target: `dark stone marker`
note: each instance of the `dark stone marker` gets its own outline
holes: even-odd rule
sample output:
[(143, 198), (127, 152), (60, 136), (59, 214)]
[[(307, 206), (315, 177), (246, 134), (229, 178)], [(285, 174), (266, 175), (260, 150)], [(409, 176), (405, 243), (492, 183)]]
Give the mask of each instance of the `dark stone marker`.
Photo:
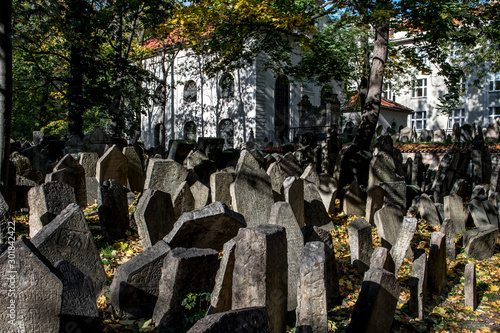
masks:
[(235, 261), (235, 266), (233, 274), (233, 295), (232, 299), (233, 309), (245, 308), (256, 306), (265, 306), (268, 311), (272, 333), (280, 333), (285, 331), (286, 325), (287, 301), (287, 289), (288, 281), (286, 253), (286, 236), (284, 228), (276, 225), (261, 225), (253, 228), (243, 228), (239, 230), (236, 240)]
[(66, 154), (56, 165), (53, 170), (52, 177), (48, 175), (46, 177), (46, 181), (60, 181), (67, 184), (73, 188), (75, 192), (75, 197), (78, 204), (82, 207), (86, 207), (87, 205), (86, 183), (85, 174), (85, 170), (83, 166), (78, 163), (70, 154)]
[(476, 276), (476, 263), (472, 262), (466, 265), (465, 268), (464, 294), (465, 298), (465, 307), (471, 307), (472, 311), (476, 310), (477, 304)]
[(440, 232), (433, 232), (431, 238), (431, 239), (428, 263), (428, 288), (436, 294), (440, 294), (442, 290), (447, 284), (447, 279), (446, 277), (447, 273), (446, 254), (446, 237), (444, 233)]
[(466, 231), (463, 235), (463, 241), (465, 252), (470, 256), (478, 260), (483, 260), (488, 259), (492, 257), (495, 251), (496, 243), (498, 236), (498, 230), (495, 226), (491, 225), (486, 225), (470, 230)]
[(261, 333), (271, 333), (269, 317), (265, 307), (249, 307), (251, 308), (246, 308), (228, 311), (209, 315), (199, 320), (187, 333)]
[(410, 310), (415, 316), (421, 320), (423, 320), (424, 316), (424, 308), (426, 301), (427, 278), (428, 270), (427, 256), (425, 250), (417, 249), (415, 252), (410, 279), (410, 300), (409, 304)]
[(370, 259), (373, 252), (372, 237), (372, 228), (370, 224), (363, 219), (358, 219), (348, 224), (348, 231), (350, 248), (351, 256), (351, 264), (358, 268), (358, 272), (362, 274), (367, 271), (370, 267)]
[(389, 332), (391, 327), (401, 289), (398, 281), (393, 274), (381, 268), (369, 269), (365, 274), (358, 300), (354, 306), (350, 326), (351, 332), (368, 332), (372, 333)]
[(172, 200), (174, 216), (175, 220), (179, 219), (183, 213), (189, 212), (194, 210), (195, 206), (195, 199), (192, 193), (187, 181), (185, 181), (180, 184), (178, 188), (172, 196)]
[(416, 205), (415, 205), (418, 209), (418, 213), (422, 219), (426, 220), (430, 225), (434, 226), (438, 226), (442, 223), (438, 212), (435, 205), (430, 196), (425, 193), (419, 196), (416, 200)]
[(91, 279), (66, 260), (63, 260), (58, 262), (53, 266), (60, 271), (63, 276), (63, 285), (60, 332), (102, 332), (96, 301), (96, 296)]
[(107, 279), (100, 256), (82, 210), (79, 206), (73, 203), (69, 205), (49, 224), (42, 228), (31, 240), (34, 246), (53, 264), (61, 260), (66, 260), (91, 279), (93, 283), (94, 290), (96, 295), (100, 293)]
[(245, 220), (242, 215), (231, 210), (224, 204), (220, 202), (215, 202), (199, 210), (184, 213), (174, 225), (169, 234), (165, 236), (163, 240), (173, 248), (180, 247), (185, 247), (208, 248), (220, 250), (226, 242), (237, 235), (240, 228), (246, 227)]
[(232, 239), (224, 244), (223, 249), (223, 255), (220, 264), (220, 266), (215, 279), (215, 286), (211, 296), (211, 304), (208, 311), (210, 314), (228, 311), (232, 308), (232, 284), (235, 261), (235, 252), (236, 240)]
[(385, 190), (381, 187), (377, 185), (370, 188), (367, 192), (366, 210), (365, 215), (367, 221), (373, 226), (375, 225), (374, 218), (375, 212), (379, 210), (384, 205)]
[(177, 248), (170, 251), (165, 258), (161, 272), (161, 276), (159, 284), (159, 294), (153, 314), (153, 320), (156, 325), (164, 328), (169, 327), (177, 328), (181, 323), (180, 319), (182, 316), (183, 307), (181, 304), (189, 293), (196, 293), (211, 292), (214, 287), (216, 274), (219, 267), (218, 252), (212, 249), (184, 248)]
[(134, 147), (124, 147), (122, 153), (126, 157), (128, 162), (127, 165), (128, 172), (127, 176), (131, 191), (141, 192), (143, 191), (144, 179), (144, 173), (141, 160)]
[(113, 244), (118, 239), (126, 238), (126, 231), (128, 230), (129, 223), (128, 204), (126, 190), (117, 180), (107, 180), (100, 186), (98, 198), (98, 208), (99, 220), (102, 227), (102, 231), (105, 238), (109, 244)]
[(145, 189), (138, 202), (134, 215), (142, 245), (145, 248), (149, 247), (155, 244), (171, 231), (175, 222), (172, 202), (170, 194), (159, 190)]
[(164, 259), (170, 250), (170, 248), (165, 242), (161, 240), (151, 247), (144, 250), (144, 251), (118, 267), (115, 273), (110, 289), (110, 299), (113, 306), (117, 308), (120, 316), (131, 316), (137, 318), (151, 318), (155, 307), (159, 292), (159, 283)]
[(346, 192), (343, 199), (343, 212), (347, 215), (352, 216), (352, 215), (360, 217), (365, 215), (366, 211), (366, 206), (367, 196), (365, 192), (361, 190), (361, 189), (355, 180), (349, 187)]
[(370, 269), (373, 268), (382, 268), (394, 274), (395, 272), (395, 264), (393, 259), (388, 249), (385, 248), (381, 246), (379, 247), (378, 247), (374, 250), (370, 259)]

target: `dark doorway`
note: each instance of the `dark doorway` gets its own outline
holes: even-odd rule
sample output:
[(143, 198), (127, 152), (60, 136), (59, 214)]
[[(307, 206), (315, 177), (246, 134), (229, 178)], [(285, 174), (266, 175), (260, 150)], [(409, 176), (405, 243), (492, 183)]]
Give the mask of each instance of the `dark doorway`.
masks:
[(157, 146), (165, 147), (165, 136), (164, 125), (161, 123), (159, 123), (155, 126), (154, 131), (154, 147), (159, 147)]
[(286, 78), (282, 77), (278, 77), (276, 81), (275, 88), (275, 137), (283, 142), (288, 141), (289, 121), (289, 84)]

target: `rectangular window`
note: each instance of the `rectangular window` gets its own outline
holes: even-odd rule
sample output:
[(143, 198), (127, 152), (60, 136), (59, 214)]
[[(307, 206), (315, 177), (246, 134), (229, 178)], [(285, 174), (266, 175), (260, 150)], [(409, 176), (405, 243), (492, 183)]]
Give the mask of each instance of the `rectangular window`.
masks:
[(465, 124), (465, 109), (457, 109), (453, 111), (452, 112), (449, 116), (448, 128), (453, 128), (453, 125), (456, 123), (460, 125), (461, 126)]
[(490, 78), (489, 85), (489, 91), (500, 91), (500, 72), (496, 72), (498, 73), (492, 73)]
[(427, 79), (425, 78), (423, 79), (417, 79), (414, 84), (414, 88), (412, 92), (412, 97), (416, 98), (421, 97), (426, 97), (427, 95)]
[(494, 121), (495, 119), (500, 118), (500, 107), (490, 107), (489, 110), (489, 119), (490, 123)]
[(417, 130), (421, 130), (426, 128), (426, 111), (415, 111), (412, 115), (412, 128), (416, 129)]
[(395, 93), (391, 90), (392, 86), (390, 82), (383, 84), (382, 93), (382, 97), (383, 97), (388, 100), (396, 102), (395, 101), (396, 96)]

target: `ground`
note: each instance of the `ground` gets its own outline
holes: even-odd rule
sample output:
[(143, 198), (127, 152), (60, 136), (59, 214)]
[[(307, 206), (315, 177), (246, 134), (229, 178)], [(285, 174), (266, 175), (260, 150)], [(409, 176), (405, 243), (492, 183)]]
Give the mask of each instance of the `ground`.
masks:
[[(464, 270), (466, 263), (476, 261), (468, 256), (459, 248), (460, 240), (457, 236), (457, 261), (447, 261), (448, 269), (448, 285), (441, 295), (429, 295), (427, 303), (425, 320), (414, 319), (409, 313), (408, 304), (410, 294), (409, 287), (409, 278), (411, 270), (411, 261), (405, 259), (398, 275), (402, 290), (392, 328), (394, 332), (500, 332), (500, 238), (498, 239), (495, 255), (490, 259), (476, 262), (476, 270), (479, 307), (474, 311), (464, 306)], [(119, 320), (109, 300), (109, 287), (116, 268), (143, 250), (137, 233), (131, 233), (127, 238), (113, 244), (106, 244), (99, 234), (100, 228), (95, 204), (85, 209), (86, 217), (99, 249), (108, 279), (108, 286), (98, 300), (98, 304), (104, 332), (160, 332), (153, 326), (150, 318), (135, 320)], [(362, 277), (350, 263), (350, 253), (346, 225), (358, 217), (350, 217), (340, 213), (330, 214), (335, 226), (331, 233), (336, 252), (336, 257), (339, 269), (341, 300), (340, 304), (329, 310), (329, 332), (345, 332), (362, 283)], [(183, 320), (188, 328), (203, 313), (207, 302), (203, 300), (207, 295), (186, 295), (185, 305), (186, 313)], [(431, 232), (439, 231), (439, 227), (432, 227), (424, 220), (420, 220), (411, 246), (425, 249), (428, 254)], [(17, 236), (28, 234), (27, 215), (14, 214), (16, 225)], [(373, 242), (375, 247), (380, 245), (375, 228), (373, 230)], [(136, 205), (131, 205), (130, 212), (134, 211)], [(290, 332), (295, 330), (291, 327)]]

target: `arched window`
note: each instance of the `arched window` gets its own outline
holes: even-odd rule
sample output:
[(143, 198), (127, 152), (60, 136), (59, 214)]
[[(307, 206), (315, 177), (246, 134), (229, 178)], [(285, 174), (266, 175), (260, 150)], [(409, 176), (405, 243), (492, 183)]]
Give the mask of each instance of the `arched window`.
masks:
[(184, 101), (188, 103), (197, 101), (197, 88), (196, 83), (192, 80), (188, 81), (187, 81), (184, 86), (184, 93), (183, 98), (184, 96)]
[(196, 141), (196, 136), (197, 138), (196, 131), (196, 126), (195, 122), (191, 121), (189, 121), (185, 123), (184, 128), (184, 139), (187, 140)]
[(165, 103), (166, 89), (164, 84), (160, 84), (156, 89), (154, 93), (153, 98), (154, 103), (158, 105), (162, 105)]
[(224, 149), (228, 149), (233, 148), (234, 144), (234, 125), (232, 120), (230, 119), (224, 119), (220, 121), (219, 126), (219, 131), (220, 135), (225, 141), (224, 145)]
[(165, 145), (165, 140), (164, 125), (161, 123), (157, 123), (154, 129), (154, 147), (162, 146), (163, 148)]
[(234, 97), (234, 81), (233, 77), (229, 74), (224, 74), (221, 79), (220, 82), (220, 97), (224, 99), (226, 98), (230, 98)]

